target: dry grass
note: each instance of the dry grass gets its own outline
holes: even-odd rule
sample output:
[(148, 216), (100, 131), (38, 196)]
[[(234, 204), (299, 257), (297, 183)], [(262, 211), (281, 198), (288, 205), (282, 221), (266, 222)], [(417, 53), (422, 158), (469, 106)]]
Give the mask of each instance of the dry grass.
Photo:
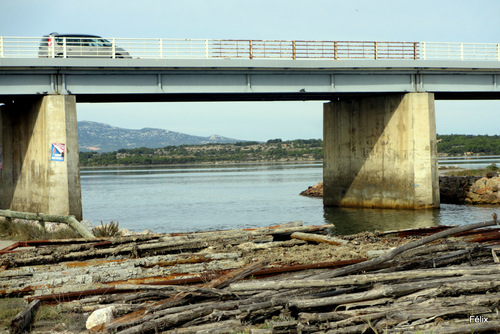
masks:
[[(85, 326), (85, 316), (79, 313), (65, 312), (61, 312), (56, 305), (41, 305), (35, 315), (31, 328), (35, 332), (51, 333), (56, 332), (86, 333)], [(0, 301), (0, 333), (3, 333), (9, 330), (11, 320), (26, 306), (26, 302), (21, 298), (2, 298)], [(58, 326), (60, 330), (54, 331)]]
[(0, 299), (0, 330), (8, 330), (11, 320), (24, 308), (25, 304), (24, 300), (21, 298), (8, 298), (6, 299)]
[(80, 236), (78, 233), (70, 228), (55, 232), (48, 232), (38, 224), (32, 224), (24, 222), (17, 222), (14, 220), (3, 218), (0, 221), (0, 238), (4, 239), (21, 241), (28, 240), (43, 240), (64, 239), (79, 238)]
[(94, 227), (92, 231), (96, 238), (97, 237), (110, 237), (121, 236), (121, 234), (119, 231), (119, 223), (117, 222), (115, 223), (112, 221), (108, 224), (105, 225), (101, 220), (101, 226), (95, 227)]

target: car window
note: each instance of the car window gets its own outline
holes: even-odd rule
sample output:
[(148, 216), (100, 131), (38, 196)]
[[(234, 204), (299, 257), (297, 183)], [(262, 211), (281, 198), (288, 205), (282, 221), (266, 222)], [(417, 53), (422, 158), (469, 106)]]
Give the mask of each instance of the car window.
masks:
[(97, 42), (99, 47), (112, 47), (112, 45), (108, 40), (104, 39), (100, 38), (102, 39), (98, 39)]
[[(82, 39), (78, 38), (66, 38), (66, 45), (69, 46), (81, 46), (82, 44)], [(63, 45), (64, 41), (64, 38), (62, 37), (58, 37), (57, 36), (56, 41), (58, 45)]]
[(81, 46), (83, 45), (82, 40), (83, 39), (77, 38), (67, 38), (66, 41), (66, 45), (71, 46)]
[(83, 41), (83, 45), (86, 46), (97, 47), (98, 45), (97, 40), (93, 39), (84, 39)]

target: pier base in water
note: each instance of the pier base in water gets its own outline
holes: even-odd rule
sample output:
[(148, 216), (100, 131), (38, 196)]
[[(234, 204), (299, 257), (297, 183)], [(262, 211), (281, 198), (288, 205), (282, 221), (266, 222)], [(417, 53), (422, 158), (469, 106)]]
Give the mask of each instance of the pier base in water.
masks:
[(438, 176), (434, 98), (433, 94), (425, 93), (409, 93), (383, 96), (350, 98), (324, 104), (324, 205), (329, 206), (395, 208), (407, 209), (434, 208), (439, 207), (439, 181)]

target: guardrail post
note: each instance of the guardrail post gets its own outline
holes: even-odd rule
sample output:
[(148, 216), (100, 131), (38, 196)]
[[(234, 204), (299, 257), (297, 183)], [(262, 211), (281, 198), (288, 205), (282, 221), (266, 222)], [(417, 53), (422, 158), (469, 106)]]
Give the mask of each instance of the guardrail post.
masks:
[[(66, 37), (63, 37), (63, 58), (67, 58), (67, 42)], [(55, 44), (55, 40), (54, 39), (53, 45)]]
[(115, 38), (113, 38), (112, 41), (112, 58), (116, 58), (116, 54), (115, 53), (116, 47)]
[(377, 60), (378, 58), (377, 42), (374, 42), (374, 59)]
[(412, 43), (414, 44), (414, 49), (413, 47), (414, 55), (414, 60), (417, 60), (418, 58), (418, 43), (416, 42)]
[(55, 58), (55, 49), (56, 39), (53, 35), (52, 37), (47, 37), (49, 38), (47, 39), (52, 38), (52, 41), (50, 47), (51, 53), (51, 57), (54, 58)]
[(253, 40), (249, 40), (249, 58), (252, 59), (253, 59)]
[(159, 47), (160, 51), (159, 49), (160, 53), (159, 51), (160, 55), (160, 59), (163, 59), (163, 40), (161, 37), (159, 40)]
[(292, 41), (292, 56), (293, 60), (296, 60), (296, 41), (294, 41), (296, 40)]
[(334, 42), (334, 59), (337, 60), (338, 58), (338, 53), (337, 55), (338, 50), (337, 52), (338, 48), (337, 43), (339, 42), (335, 41)]

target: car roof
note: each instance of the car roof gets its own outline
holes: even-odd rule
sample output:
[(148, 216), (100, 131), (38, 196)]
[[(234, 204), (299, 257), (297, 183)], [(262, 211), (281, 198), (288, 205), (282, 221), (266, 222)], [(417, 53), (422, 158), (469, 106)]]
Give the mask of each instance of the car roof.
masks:
[(102, 38), (102, 37), (97, 35), (81, 34), (65, 34), (53, 33), (47, 36), (64, 37), (87, 37), (98, 38)]

